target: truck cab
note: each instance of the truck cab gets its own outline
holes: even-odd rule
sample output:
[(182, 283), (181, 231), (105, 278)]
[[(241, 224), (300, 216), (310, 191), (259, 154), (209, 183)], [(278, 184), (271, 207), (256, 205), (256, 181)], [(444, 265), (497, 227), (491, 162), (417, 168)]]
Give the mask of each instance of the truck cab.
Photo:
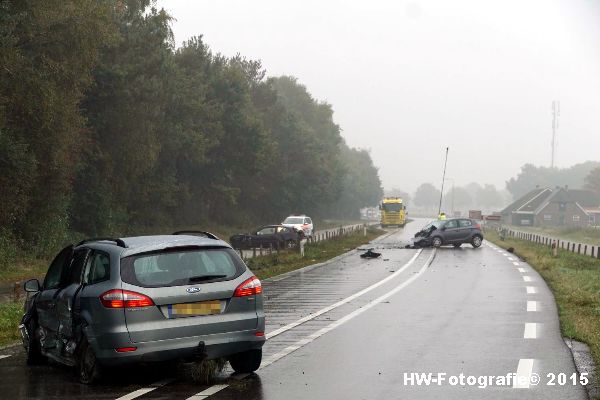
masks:
[(385, 197), (380, 205), (381, 215), (381, 226), (384, 228), (390, 226), (396, 226), (403, 227), (406, 223), (406, 208), (404, 204), (402, 199), (398, 197)]

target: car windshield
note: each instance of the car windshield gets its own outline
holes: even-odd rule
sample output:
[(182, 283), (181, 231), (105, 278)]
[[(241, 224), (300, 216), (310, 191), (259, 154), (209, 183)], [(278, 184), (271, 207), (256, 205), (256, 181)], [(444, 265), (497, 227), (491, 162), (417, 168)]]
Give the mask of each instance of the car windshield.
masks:
[(186, 285), (190, 283), (190, 277), (195, 282), (202, 281), (205, 276), (209, 278), (203, 281), (225, 280), (234, 278), (243, 272), (243, 264), (235, 252), (227, 248), (215, 248), (193, 250), (160, 252), (136, 255), (125, 258), (121, 261), (121, 277), (124, 282), (143, 287), (156, 287)]
[(436, 221), (432, 221), (428, 224), (421, 230), (425, 231), (429, 230), (432, 228), (439, 229), (443, 222), (444, 221), (434, 220)]
[(304, 218), (302, 217), (287, 217), (283, 223), (284, 224), (303, 224), (304, 222)]
[(383, 210), (387, 212), (398, 212), (401, 210), (402, 206), (402, 204), (398, 203), (390, 203), (388, 204), (383, 204)]

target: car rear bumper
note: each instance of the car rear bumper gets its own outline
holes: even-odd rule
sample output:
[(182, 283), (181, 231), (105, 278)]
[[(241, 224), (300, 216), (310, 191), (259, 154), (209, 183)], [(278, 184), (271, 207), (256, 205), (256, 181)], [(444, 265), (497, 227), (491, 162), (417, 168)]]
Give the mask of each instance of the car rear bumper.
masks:
[[(149, 342), (131, 343), (128, 337), (114, 338), (115, 348), (99, 348), (98, 344), (90, 341), (94, 349), (96, 357), (100, 364), (107, 366), (117, 366), (137, 363), (158, 362), (176, 360), (213, 359), (227, 356), (244, 351), (261, 348), (265, 342), (265, 336), (256, 336), (257, 330), (233, 332), (156, 341)], [(116, 347), (136, 346), (136, 350), (127, 352), (117, 352)]]

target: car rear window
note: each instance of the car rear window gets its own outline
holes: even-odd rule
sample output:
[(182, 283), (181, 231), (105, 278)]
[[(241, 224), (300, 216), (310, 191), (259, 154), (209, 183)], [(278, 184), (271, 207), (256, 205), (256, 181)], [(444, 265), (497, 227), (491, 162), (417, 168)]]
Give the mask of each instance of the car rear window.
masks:
[(472, 224), (471, 220), (460, 220), (459, 222), (459, 226), (462, 227), (471, 227), (472, 225)]
[(234, 279), (244, 272), (245, 266), (233, 249), (225, 248), (204, 248), (200, 249), (178, 251), (174, 250), (141, 254), (127, 257), (121, 260), (121, 277), (124, 282), (141, 287), (155, 287), (176, 286), (192, 284), (199, 284)]
[(301, 217), (289, 217), (285, 219), (284, 224), (303, 224), (304, 219)]

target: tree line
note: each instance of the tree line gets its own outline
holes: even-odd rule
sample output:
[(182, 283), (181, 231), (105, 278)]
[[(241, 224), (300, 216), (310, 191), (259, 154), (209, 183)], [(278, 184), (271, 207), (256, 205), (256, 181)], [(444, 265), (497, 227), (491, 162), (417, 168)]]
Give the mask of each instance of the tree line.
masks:
[[(454, 208), (456, 210), (464, 210), (471, 208), (489, 210), (502, 206), (506, 203), (505, 196), (493, 184), (487, 184), (481, 185), (474, 182), (464, 186), (454, 186), (447, 182), (445, 186), (445, 192), (442, 199), (442, 211), (449, 213)], [(428, 210), (437, 210), (440, 199), (440, 190), (434, 185), (430, 183), (424, 183), (418, 186), (414, 195), (397, 188), (390, 190), (387, 194), (391, 196), (398, 196), (403, 198), (409, 205), (413, 205)]]
[(240, 56), (226, 57), (213, 51), (197, 36), (176, 49), (170, 25), (172, 17), (148, 0), (57, 0), (33, 1), (9, 0), (0, 2), (0, 242), (30, 246), (42, 255), (53, 251), (74, 232), (89, 236), (122, 235), (143, 228), (220, 224), (240, 226), (260, 222), (275, 222), (292, 212), (305, 212), (316, 218), (356, 216), (361, 206), (376, 204), (383, 194), (378, 173), (367, 151), (347, 147), (334, 120), (332, 106), (317, 100), (292, 76), (268, 77), (260, 62)]

